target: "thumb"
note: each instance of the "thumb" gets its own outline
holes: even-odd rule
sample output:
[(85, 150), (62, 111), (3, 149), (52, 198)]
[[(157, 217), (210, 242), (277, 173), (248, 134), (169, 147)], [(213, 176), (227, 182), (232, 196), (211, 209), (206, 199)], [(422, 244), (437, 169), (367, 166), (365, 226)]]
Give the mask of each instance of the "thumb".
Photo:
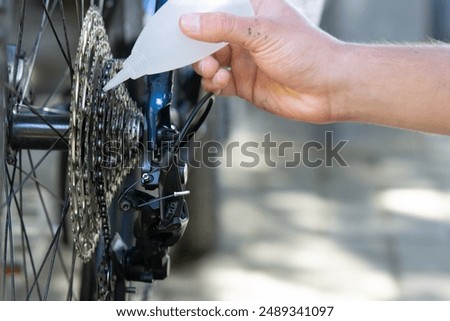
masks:
[(251, 18), (235, 16), (227, 13), (189, 13), (181, 16), (179, 23), (180, 28), (187, 36), (196, 40), (208, 42), (225, 42), (242, 46), (250, 50), (256, 49), (256, 39), (263, 34), (262, 29), (266, 29), (262, 24), (258, 22), (258, 18), (253, 17)]

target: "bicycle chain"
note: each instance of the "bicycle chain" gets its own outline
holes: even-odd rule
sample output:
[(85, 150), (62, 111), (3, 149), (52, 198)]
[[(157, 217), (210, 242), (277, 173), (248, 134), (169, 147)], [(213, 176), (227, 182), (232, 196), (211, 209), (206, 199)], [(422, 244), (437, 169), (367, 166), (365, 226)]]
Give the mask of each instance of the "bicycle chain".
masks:
[[(107, 208), (121, 183), (130, 170), (135, 167), (138, 153), (138, 146), (142, 117), (136, 106), (126, 91), (123, 85), (112, 92), (113, 98), (110, 97), (109, 102), (114, 101), (120, 101), (127, 109), (118, 110), (115, 108), (110, 109), (110, 113), (103, 112), (107, 109), (106, 99), (102, 99), (98, 114), (100, 122), (96, 127), (106, 129), (99, 133), (104, 136), (99, 141), (106, 142), (108, 137), (118, 137), (123, 134), (122, 139), (109, 140), (115, 145), (110, 152), (103, 150), (103, 161), (96, 164), (96, 187), (97, 199), (100, 206), (100, 219), (104, 244), (103, 247), (102, 259), (98, 268), (97, 281), (97, 299), (103, 301), (113, 299), (114, 287), (115, 280), (112, 274), (111, 247), (112, 236), (110, 231), (109, 218)], [(103, 88), (107, 83), (122, 67), (121, 61), (107, 61), (103, 70), (103, 74), (101, 88)], [(126, 164), (128, 170), (124, 171), (119, 171), (120, 167), (118, 163)], [(122, 154), (116, 154), (114, 150), (122, 150)], [(115, 156), (121, 156), (123, 159), (117, 160)], [(103, 90), (100, 95), (104, 95)], [(105, 185), (105, 181), (110, 183)], [(128, 149), (124, 148), (126, 145)]]
[[(105, 241), (102, 266), (109, 258), (109, 250), (111, 238), (109, 227), (108, 208), (115, 194), (126, 176), (137, 164), (139, 139), (141, 134), (142, 115), (123, 84), (106, 93), (101, 89), (121, 68), (121, 61), (113, 60), (102, 17), (96, 8), (91, 7), (87, 12), (83, 22), (74, 69), (72, 92), (68, 173), (70, 208), (75, 248), (79, 257), (85, 262), (89, 261), (95, 250), (101, 232)], [(102, 281), (99, 287), (105, 293), (110, 286)]]

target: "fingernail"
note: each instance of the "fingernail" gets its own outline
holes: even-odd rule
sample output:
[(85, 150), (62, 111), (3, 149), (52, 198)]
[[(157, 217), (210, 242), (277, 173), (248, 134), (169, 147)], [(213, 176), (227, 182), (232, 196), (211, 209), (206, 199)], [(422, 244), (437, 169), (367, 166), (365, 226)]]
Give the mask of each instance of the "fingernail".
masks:
[(180, 21), (180, 23), (184, 30), (188, 31), (192, 33), (197, 33), (200, 29), (200, 16), (197, 14), (189, 13), (181, 16)]

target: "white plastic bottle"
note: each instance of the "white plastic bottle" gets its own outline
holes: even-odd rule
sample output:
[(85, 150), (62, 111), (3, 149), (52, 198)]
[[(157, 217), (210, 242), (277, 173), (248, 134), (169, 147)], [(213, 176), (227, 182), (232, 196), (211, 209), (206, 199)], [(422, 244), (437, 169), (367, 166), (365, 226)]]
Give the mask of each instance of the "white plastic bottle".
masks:
[(135, 79), (145, 75), (150, 75), (180, 68), (191, 64), (217, 51), (225, 46), (225, 43), (209, 43), (197, 41), (189, 38), (183, 34), (179, 27), (179, 20), (182, 14), (196, 12), (227, 12), (235, 15), (244, 16), (253, 16), (254, 12), (253, 8), (249, 0), (168, 0), (164, 6), (153, 15), (139, 36), (133, 48), (131, 55), (124, 61), (123, 68), (104, 88), (105, 92), (109, 90), (130, 78)]

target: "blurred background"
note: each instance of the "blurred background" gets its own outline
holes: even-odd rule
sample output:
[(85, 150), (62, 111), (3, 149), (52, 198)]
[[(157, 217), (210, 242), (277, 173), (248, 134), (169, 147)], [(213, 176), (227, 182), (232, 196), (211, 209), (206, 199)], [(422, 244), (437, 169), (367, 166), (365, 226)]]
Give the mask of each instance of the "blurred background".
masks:
[[(152, 298), (163, 300), (257, 300), (265, 299), (398, 300), (450, 300), (450, 140), (445, 137), (357, 124), (341, 124), (329, 126), (318, 126), (288, 121), (265, 113), (237, 99), (221, 101), (229, 111), (230, 128), (226, 142), (262, 142), (268, 132), (276, 143), (291, 141), (295, 147), (282, 158), (274, 148), (272, 155), (264, 155), (264, 149), (251, 149), (262, 158), (270, 156), (278, 165), (277, 169), (262, 164), (253, 168), (243, 168), (239, 162), (251, 160), (236, 149), (228, 161), (232, 166), (218, 168), (220, 178), (214, 215), (218, 229), (214, 234), (215, 246), (213, 251), (196, 260), (187, 262), (177, 255), (170, 278), (154, 285)], [(448, 1), (410, 0), (334, 0), (326, 2), (322, 12), (322, 1), (293, 1), (315, 19), (322, 15), (321, 27), (342, 40), (361, 42), (421, 42), (436, 38), (445, 39), (447, 33)], [(301, 165), (295, 168), (285, 168), (285, 160), (292, 160), (292, 152), (301, 152), (304, 143), (314, 141), (324, 143), (326, 132), (331, 132), (335, 143), (349, 141), (340, 151), (348, 166), (342, 167), (335, 163), (331, 167), (321, 166), (314, 169)], [(319, 153), (311, 158), (324, 156)]]

